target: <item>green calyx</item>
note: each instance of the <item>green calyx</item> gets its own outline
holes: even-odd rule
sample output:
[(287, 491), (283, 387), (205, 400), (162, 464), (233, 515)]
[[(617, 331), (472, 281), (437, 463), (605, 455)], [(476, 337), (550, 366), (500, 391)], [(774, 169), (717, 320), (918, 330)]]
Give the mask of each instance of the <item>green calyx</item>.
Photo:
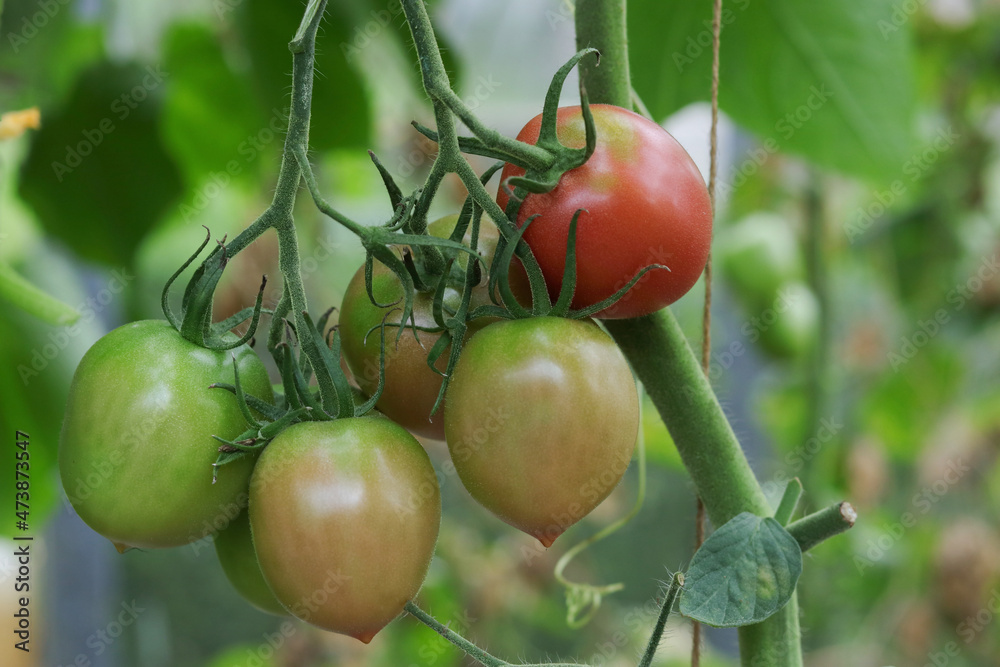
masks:
[[(206, 238), (198, 248), (166, 282), (161, 295), (161, 307), (167, 321), (187, 340), (202, 347), (215, 350), (230, 350), (250, 342), (255, 335), (262, 310), (263, 291), (266, 285), (266, 275), (262, 280), (254, 306), (244, 309), (223, 321), (213, 324), (212, 311), (215, 289), (228, 262), (227, 249), (223, 239), (194, 272), (186, 287), (179, 316), (173, 312), (169, 304), (169, 291), (174, 282), (194, 261), (209, 243), (211, 232), (206, 228)], [(248, 319), (250, 324), (245, 334), (234, 340), (225, 334)]]

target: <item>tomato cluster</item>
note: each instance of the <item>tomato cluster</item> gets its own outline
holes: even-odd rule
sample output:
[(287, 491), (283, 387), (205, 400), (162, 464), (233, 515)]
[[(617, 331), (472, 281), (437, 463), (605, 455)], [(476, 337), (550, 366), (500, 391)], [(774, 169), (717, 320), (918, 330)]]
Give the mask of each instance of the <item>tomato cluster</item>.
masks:
[[(178, 546), (213, 535), (219, 560), (232, 586), (260, 610), (293, 616), (368, 643), (418, 593), (432, 558), (441, 517), (439, 481), (430, 459), (414, 435), (447, 441), (452, 467), (471, 496), (499, 519), (537, 538), (546, 547), (604, 500), (619, 483), (631, 460), (638, 428), (638, 397), (631, 370), (614, 341), (592, 320), (547, 316), (515, 317), (488, 288), (498, 270), (518, 300), (530, 301), (520, 263), (500, 268), (501, 235), (483, 219), (476, 239), (483, 279), (414, 294), (411, 317), (403, 317), (406, 290), (397, 273), (378, 262), (357, 272), (347, 289), (334, 338), (361, 393), (378, 399), (379, 411), (360, 416), (319, 415), (274, 394), (264, 364), (246, 344), (224, 352), (186, 341), (173, 322), (142, 321), (113, 330), (86, 353), (73, 380), (58, 457), (64, 487), (81, 519), (122, 549)], [(599, 304), (654, 262), (668, 267), (645, 276), (620, 301), (604, 308), (602, 317), (644, 316), (679, 298), (698, 278), (707, 254), (711, 224), (704, 184), (689, 157), (663, 129), (621, 108), (593, 107), (599, 142), (590, 160), (565, 174), (554, 191), (526, 196), (515, 222), (531, 225), (524, 237), (551, 294), (558, 298), (567, 249), (569, 221), (578, 212), (576, 309)], [(489, 313), (456, 328), (457, 363), (429, 362), (428, 352), (445, 332), (441, 321), (480, 308)], [(569, 146), (584, 140), (579, 108), (559, 111), (559, 139)], [(257, 437), (272, 410), (291, 417), (256, 447)], [(453, 215), (430, 226), (430, 234), (448, 239), (459, 217)], [(477, 275), (464, 254), (455, 275)], [(529, 141), (538, 135), (538, 118), (520, 134)], [(236, 452), (234, 461), (220, 466), (219, 452)], [(506, 205), (511, 197), (502, 186), (497, 203)], [(281, 368), (287, 395), (292, 370)], [(439, 401), (448, 368), (445, 401)], [(519, 172), (508, 164), (505, 179)]]

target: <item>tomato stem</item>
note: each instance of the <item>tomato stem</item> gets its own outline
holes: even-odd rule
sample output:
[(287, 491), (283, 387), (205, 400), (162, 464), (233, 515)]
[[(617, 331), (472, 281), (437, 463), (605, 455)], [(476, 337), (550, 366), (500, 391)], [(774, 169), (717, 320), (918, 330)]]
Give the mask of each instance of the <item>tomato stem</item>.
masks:
[[(404, 607), (405, 611), (432, 629), (475, 660), (486, 667), (512, 667), (512, 663), (507, 662), (490, 654), (459, 634), (440, 622), (413, 602), (409, 600)], [(541, 664), (520, 664), (516, 667), (585, 667), (585, 666), (573, 663), (545, 663)]]
[(791, 523), (787, 527), (788, 532), (795, 538), (803, 552), (815, 546), (825, 540), (853, 527), (858, 515), (849, 502), (837, 503), (817, 512)]
[(796, 477), (791, 480), (787, 484), (778, 508), (775, 512), (774, 517), (782, 526), (786, 526), (794, 512), (802, 494), (803, 488), (800, 480)]
[(631, 109), (631, 90), (626, 33), (626, 0), (577, 0), (575, 10), (576, 39), (577, 49), (596, 48), (601, 54), (599, 62), (591, 61), (581, 64), (581, 75), (584, 79), (587, 93), (593, 103), (609, 103)]
[(684, 576), (679, 572), (673, 574), (670, 582), (655, 626), (645, 651), (637, 667), (649, 667), (659, 646), (665, 627), (668, 618), (683, 586)]

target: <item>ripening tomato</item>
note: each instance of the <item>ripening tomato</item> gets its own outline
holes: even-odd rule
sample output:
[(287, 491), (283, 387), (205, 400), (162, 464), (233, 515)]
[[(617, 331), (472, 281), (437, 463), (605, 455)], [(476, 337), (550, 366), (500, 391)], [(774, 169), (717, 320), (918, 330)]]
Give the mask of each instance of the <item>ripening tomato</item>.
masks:
[(234, 381), (233, 358), (238, 364), (241, 382), (246, 392), (269, 401), (274, 399), (266, 369), (253, 351), (245, 346), (229, 351), (211, 351), (185, 340), (168, 322), (155, 320), (134, 322), (115, 329), (96, 342), (83, 357), (73, 377), (60, 440), (59, 465), (63, 486), (76, 512), (89, 526), (121, 547), (155, 548), (188, 544), (220, 529), (246, 504), (246, 489), (254, 461), (245, 458), (219, 469), (217, 482), (213, 484), (213, 468), (219, 444), (212, 436), (232, 439), (248, 429), (234, 396), (229, 391), (208, 388), (212, 383)]
[(277, 615), (288, 615), (274, 596), (263, 577), (256, 555), (253, 543), (248, 512), (243, 510), (226, 528), (218, 532), (214, 538), (214, 544), (218, 559), (226, 577), (239, 594), (254, 606), (262, 611)]
[[(420, 436), (437, 440), (444, 439), (442, 408), (434, 415), (430, 414), (441, 388), (442, 377), (427, 365), (427, 354), (440, 337), (440, 333), (420, 332), (418, 340), (411, 329), (406, 329), (396, 344), (397, 327), (386, 326), (384, 389), (377, 406), (388, 417)], [(370, 301), (365, 287), (364, 266), (358, 270), (347, 287), (341, 309), (339, 322), (343, 356), (362, 391), (370, 396), (376, 390), (379, 377), (380, 337), (377, 328), (392, 308), (398, 309), (387, 319), (387, 325), (399, 324), (401, 315), (402, 286), (394, 274), (379, 261), (373, 264), (372, 292), (380, 304), (397, 304), (387, 308), (378, 307)], [(417, 292), (413, 307), (414, 321), (418, 327), (434, 327), (433, 309), (433, 294)], [(498, 240), (498, 230), (484, 219), (481, 225), (479, 249), (489, 262)], [(432, 235), (444, 238), (449, 236), (458, 218), (453, 214), (430, 224), (429, 231)], [(472, 308), (490, 303), (484, 283), (474, 291)], [(449, 290), (445, 298), (455, 307), (460, 296), (456, 290)], [(447, 369), (448, 350), (435, 364), (442, 373)], [(471, 327), (479, 327), (483, 324), (475, 321)]]
[(379, 630), (401, 613), (406, 603), (416, 595), (426, 575), (434, 550), (441, 517), (440, 493), (435, 472), (425, 451), (407, 430), (385, 418), (364, 417), (297, 423), (276, 436), (260, 456), (251, 477), (249, 512), (254, 544), (262, 575), (281, 604), (296, 617), (322, 628), (351, 636), (368, 643)]
[[(555, 189), (545, 194), (528, 194), (519, 210), (518, 224), (535, 215), (524, 237), (538, 261), (553, 299), (559, 294), (564, 268), (569, 226), (575, 211), (582, 209), (577, 228), (577, 282), (572, 307), (581, 308), (598, 303), (626, 285), (641, 269), (653, 264), (665, 265), (671, 270), (655, 269), (644, 275), (622, 299), (596, 316), (603, 318), (627, 318), (648, 315), (679, 299), (696, 283), (707, 261), (712, 233), (712, 214), (707, 188), (694, 162), (679, 143), (658, 125), (624, 108), (608, 105), (591, 105), (597, 132), (596, 150), (585, 164), (564, 174)], [(557, 136), (566, 147), (584, 147), (586, 130), (579, 106), (559, 108), (557, 116)], [(536, 116), (522, 129), (517, 138), (525, 143), (537, 142), (542, 116)], [(510, 177), (523, 175), (524, 170), (508, 163), (503, 170), (501, 184)], [(496, 200), (504, 208), (510, 196), (502, 184)]]
[(539, 539), (546, 546), (605, 499), (620, 481), (631, 460), (638, 430), (638, 402), (636, 386), (626, 360), (613, 340), (592, 322), (546, 317), (493, 323), (474, 335), (464, 347), (448, 389), (449, 410), (445, 415), (446, 438), (453, 463), (466, 489), (480, 503), (504, 521)]

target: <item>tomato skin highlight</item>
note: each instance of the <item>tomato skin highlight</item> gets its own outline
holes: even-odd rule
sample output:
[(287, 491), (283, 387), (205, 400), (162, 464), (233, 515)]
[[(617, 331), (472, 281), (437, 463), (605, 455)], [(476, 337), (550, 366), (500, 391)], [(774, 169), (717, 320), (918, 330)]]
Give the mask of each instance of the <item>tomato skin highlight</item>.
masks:
[(214, 544), (217, 556), (224, 573), (237, 592), (256, 608), (270, 614), (286, 616), (287, 612), (278, 601), (263, 578), (253, 544), (248, 513), (245, 509), (226, 528), (215, 535)]
[(234, 396), (224, 389), (208, 389), (213, 382), (233, 382), (233, 356), (237, 361), (244, 391), (269, 401), (273, 400), (270, 381), (261, 360), (246, 346), (228, 351), (212, 351), (188, 342), (165, 321), (147, 320), (120, 326), (96, 342), (81, 360), (72, 382), (61, 435), (58, 460), (63, 486), (76, 512), (91, 528), (120, 546), (149, 548), (179, 546), (193, 542), (224, 527), (246, 505), (247, 486), (253, 463), (249, 457), (220, 468), (216, 484), (211, 478), (219, 444), (213, 434), (230, 440), (248, 429)]
[[(597, 131), (597, 148), (585, 164), (564, 174), (555, 189), (547, 193), (527, 195), (518, 213), (518, 225), (537, 214), (523, 236), (542, 268), (552, 300), (556, 299), (561, 285), (570, 222), (576, 210), (583, 209), (577, 225), (577, 282), (572, 307), (577, 309), (596, 304), (627, 284), (644, 266), (665, 264), (670, 270), (652, 269), (618, 302), (595, 316), (602, 318), (627, 318), (648, 315), (676, 301), (696, 283), (706, 264), (712, 236), (712, 212), (707, 189), (697, 166), (679, 143), (658, 125), (626, 109), (610, 105), (590, 104)], [(584, 147), (585, 132), (581, 108), (561, 107), (557, 114), (557, 136), (566, 147)], [(503, 183), (510, 177), (523, 175), (524, 170), (509, 163), (504, 167), (497, 202), (504, 209), (510, 197)], [(537, 142), (542, 116), (535, 116), (519, 133), (517, 139), (533, 144)]]
[(402, 612), (406, 603), (416, 595), (426, 575), (434, 550), (441, 517), (440, 493), (435, 472), (426, 453), (412, 435), (388, 419), (363, 417), (294, 424), (276, 437), (259, 457), (250, 484), (250, 521), (258, 560), (266, 582), (284, 607), (295, 616), (321, 628), (355, 637), (367, 644), (378, 631)]
[(474, 335), (464, 348), (448, 390), (449, 410), (445, 416), (446, 437), (453, 463), (465, 487), (478, 502), (508, 524), (536, 537), (547, 547), (568, 528), (604, 500), (619, 483), (632, 458), (638, 429), (638, 397), (633, 377), (625, 359), (610, 337), (593, 323), (546, 317), (494, 323)]

